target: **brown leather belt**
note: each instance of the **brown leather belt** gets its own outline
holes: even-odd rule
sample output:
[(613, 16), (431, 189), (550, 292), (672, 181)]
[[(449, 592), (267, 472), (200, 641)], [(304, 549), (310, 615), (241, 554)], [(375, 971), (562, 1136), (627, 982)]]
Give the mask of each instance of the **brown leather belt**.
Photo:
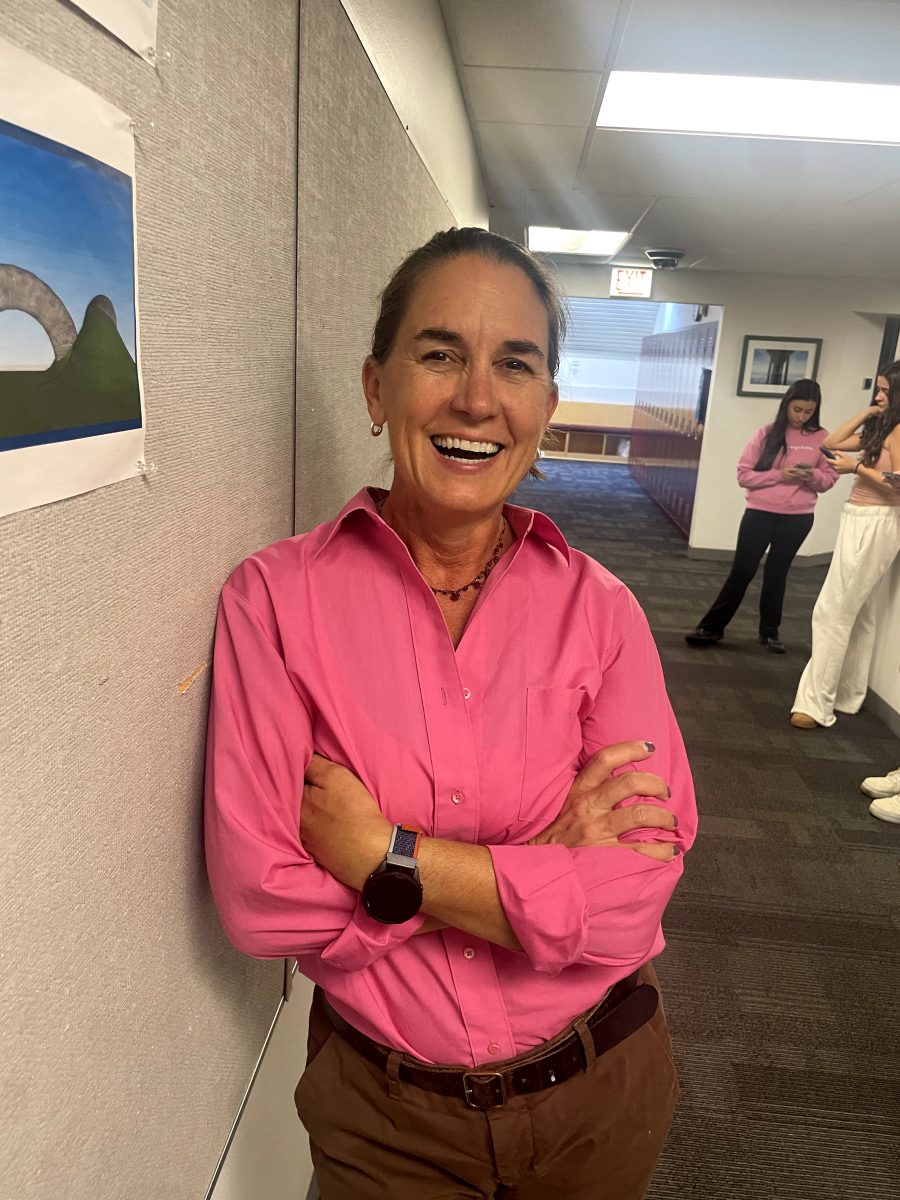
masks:
[[(500, 1106), (513, 1096), (536, 1092), (564, 1082), (587, 1068), (588, 1062), (581, 1036), (574, 1026), (559, 1036), (524, 1055), (475, 1070), (428, 1065), (403, 1054), (400, 1058), (398, 1078), (426, 1091), (463, 1099), (470, 1108), (487, 1109)], [(659, 995), (652, 985), (639, 982), (638, 971), (613, 986), (605, 998), (583, 1019), (598, 1057), (643, 1026), (655, 1014)], [(335, 1031), (361, 1055), (384, 1070), (392, 1051), (364, 1035), (333, 1010), (317, 987), (316, 998)]]

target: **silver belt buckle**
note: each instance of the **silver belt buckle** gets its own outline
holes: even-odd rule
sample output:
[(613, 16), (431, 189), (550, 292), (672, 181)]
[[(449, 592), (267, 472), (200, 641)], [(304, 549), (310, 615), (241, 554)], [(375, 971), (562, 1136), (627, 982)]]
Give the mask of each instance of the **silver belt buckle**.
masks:
[[(503, 1075), (499, 1072), (481, 1072), (474, 1071), (463, 1073), (463, 1087), (465, 1099), (467, 1106), (480, 1110), (502, 1106), (506, 1101)], [(487, 1095), (487, 1091), (492, 1091), (494, 1095)]]

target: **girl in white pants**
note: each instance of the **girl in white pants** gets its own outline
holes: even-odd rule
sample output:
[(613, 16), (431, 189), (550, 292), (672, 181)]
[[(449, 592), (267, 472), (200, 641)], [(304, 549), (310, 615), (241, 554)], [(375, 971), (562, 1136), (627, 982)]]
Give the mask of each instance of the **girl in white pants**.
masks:
[[(877, 376), (875, 403), (837, 427), (823, 443), (823, 448), (837, 452), (832, 464), (838, 473), (856, 475), (853, 490), (842, 512), (833, 559), (812, 616), (812, 656), (802, 675), (792, 709), (791, 724), (806, 730), (835, 724), (835, 710), (851, 714), (859, 711), (866, 694), (877, 626), (871, 592), (900, 552), (900, 378)], [(860, 451), (859, 460), (839, 451)]]

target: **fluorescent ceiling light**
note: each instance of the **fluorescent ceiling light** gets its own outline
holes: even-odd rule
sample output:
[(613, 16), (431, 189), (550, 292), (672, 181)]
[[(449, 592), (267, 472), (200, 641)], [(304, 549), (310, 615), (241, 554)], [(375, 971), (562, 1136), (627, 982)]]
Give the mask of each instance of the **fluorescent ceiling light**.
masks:
[(900, 86), (788, 79), (667, 73), (613, 71), (610, 76), (596, 126), (613, 129), (710, 134), (770, 138), (900, 144)]
[(528, 226), (528, 246), (530, 250), (552, 253), (580, 254), (607, 257), (616, 253), (624, 243), (628, 236), (628, 231), (574, 230), (537, 226)]

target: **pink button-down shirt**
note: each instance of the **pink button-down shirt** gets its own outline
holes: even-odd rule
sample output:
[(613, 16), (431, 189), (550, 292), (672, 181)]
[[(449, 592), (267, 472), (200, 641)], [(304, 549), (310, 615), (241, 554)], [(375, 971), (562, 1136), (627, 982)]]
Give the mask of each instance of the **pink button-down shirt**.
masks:
[[(401, 540), (380, 518), (366, 489), (332, 522), (254, 554), (236, 569), (223, 589), (218, 620), (208, 746), (206, 836), (210, 880), (225, 929), (236, 947), (259, 958), (296, 956), (301, 970), (324, 988), (335, 1009), (371, 1038), (431, 1062), (472, 1064), (514, 1056), (553, 1036), (618, 980), (663, 950), (660, 918), (682, 871), (682, 857), (664, 863), (620, 846), (576, 849), (524, 845), (557, 815), (578, 769), (595, 749), (623, 740), (651, 740), (657, 752), (639, 767), (660, 774), (670, 785), (682, 851), (694, 840), (696, 817), (690, 773), (646, 619), (629, 590), (590, 558), (569, 548), (556, 526), (542, 514), (509, 505), (504, 511), (518, 538), (483, 587), (458, 648), (454, 649), (437, 602)], [(524, 949), (516, 953), (452, 928), (416, 936), (422, 916), (398, 926), (381, 925), (364, 913), (357, 892), (337, 881), (305, 852), (298, 835), (304, 770), (314, 750), (356, 772), (391, 821), (412, 824), (431, 836), (489, 846), (504, 910)]]

